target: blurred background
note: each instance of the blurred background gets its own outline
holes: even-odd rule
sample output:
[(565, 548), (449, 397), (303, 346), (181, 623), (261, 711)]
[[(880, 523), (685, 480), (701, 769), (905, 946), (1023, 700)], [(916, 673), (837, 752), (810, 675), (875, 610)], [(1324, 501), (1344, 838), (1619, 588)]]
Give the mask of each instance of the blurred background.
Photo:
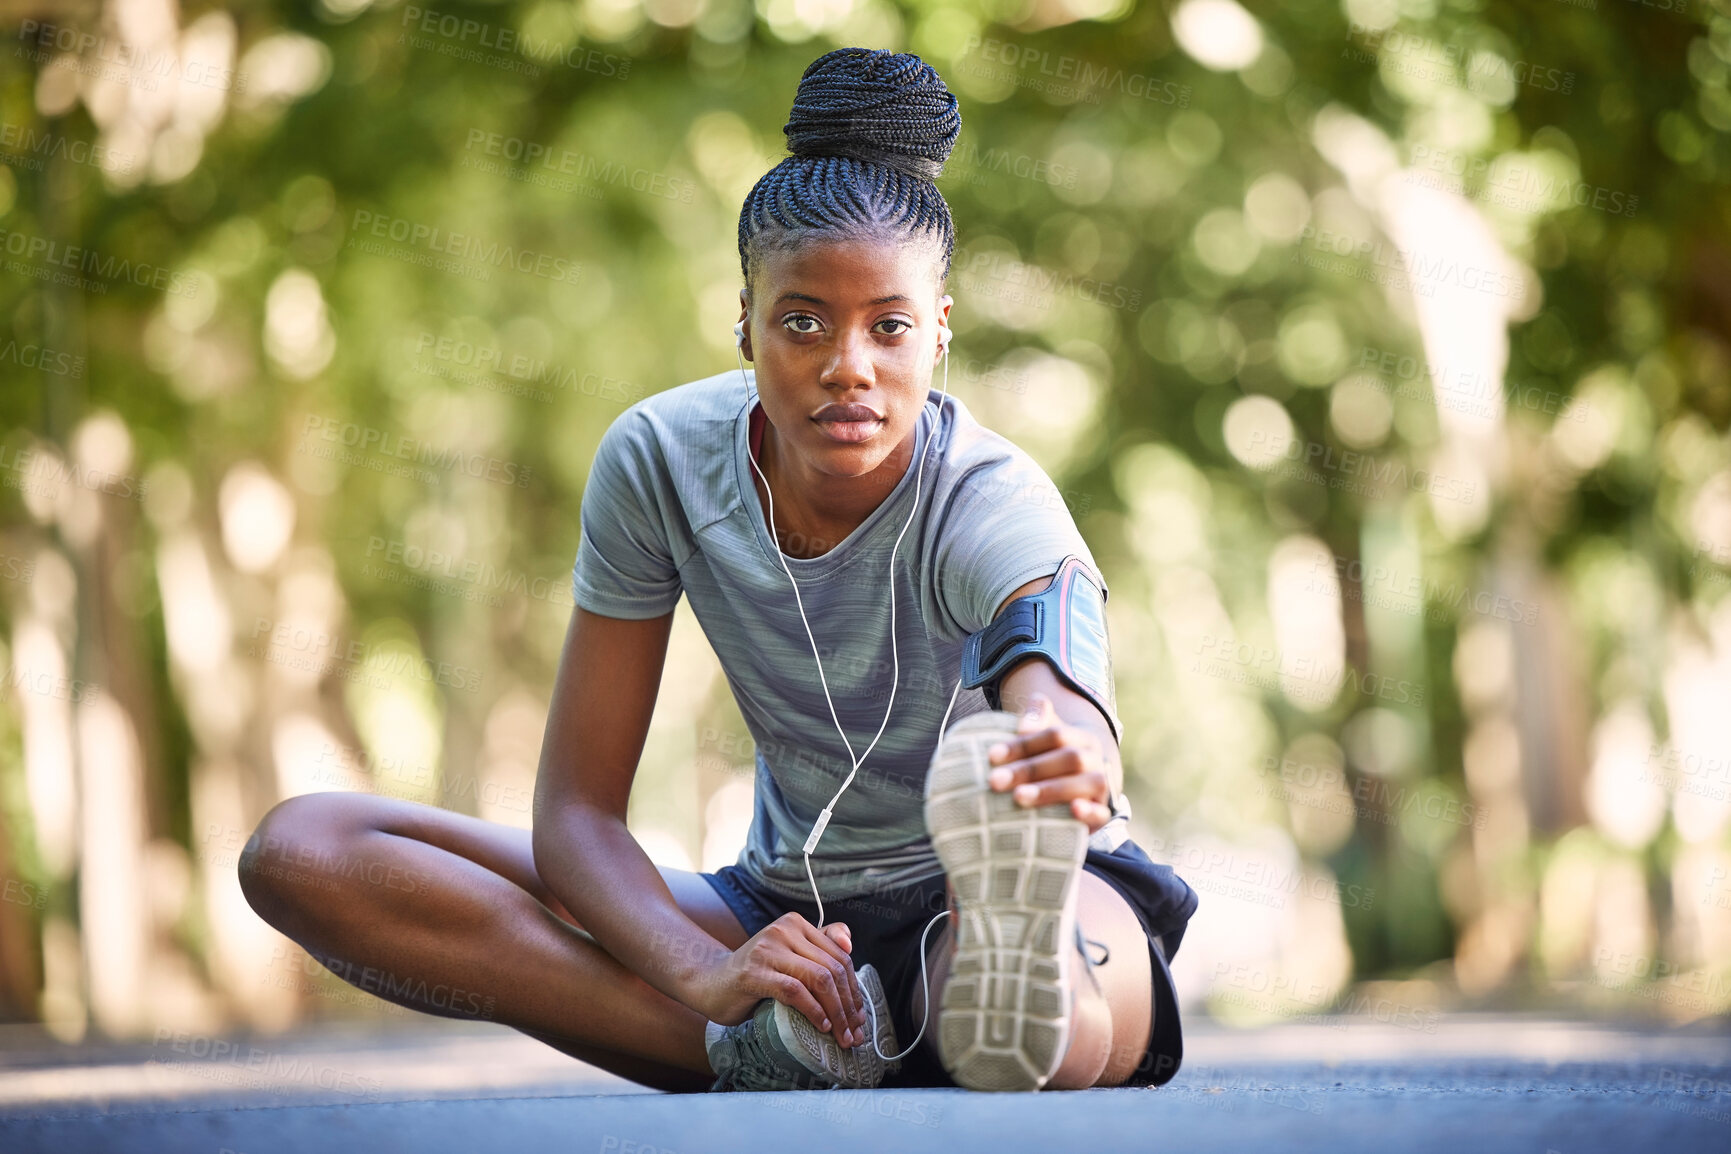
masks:
[[(1506, 1008), (1690, 1022), (1731, 1012), (1731, 6), (1724, 0), (1297, 0), (1245, 8), (1231, 0), (559, 0), (177, 4), (174, 0), (0, 1), (0, 1020), (38, 1024), (66, 1042), (407, 1015), (340, 981), (253, 915), (237, 888), (235, 862), (257, 820), (280, 798), (328, 788), (388, 793), (527, 828), (546, 703), (567, 618), (585, 472), (602, 431), (642, 396), (732, 367), (740, 200), (776, 158), (799, 73), (822, 51), (853, 44), (918, 52), (960, 96), (964, 128), (941, 184), (957, 221), (950, 390), (1043, 465), (1104, 569), (1136, 838), (1203, 896), (1176, 968), (1190, 1012), (1245, 1026), (1327, 1013), (1428, 1032), (1450, 1011)], [(656, 861), (702, 870), (734, 860), (750, 815), (752, 747), (713, 654), (683, 603), (633, 803), (633, 828)]]

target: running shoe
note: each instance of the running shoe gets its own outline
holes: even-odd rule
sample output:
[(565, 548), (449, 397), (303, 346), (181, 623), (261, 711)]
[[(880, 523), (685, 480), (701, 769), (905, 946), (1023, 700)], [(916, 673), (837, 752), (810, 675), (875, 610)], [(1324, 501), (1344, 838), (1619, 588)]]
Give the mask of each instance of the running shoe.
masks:
[[(844, 1050), (829, 1033), (820, 1033), (802, 1013), (774, 999), (765, 999), (747, 1020), (731, 1027), (710, 1022), (706, 1030), (706, 1050), (718, 1077), (711, 1090), (763, 1091), (878, 1087), (886, 1073), (900, 1070), (900, 1060), (884, 1061), (868, 1041)], [(878, 1050), (887, 1055), (899, 1050), (882, 981), (870, 963), (857, 969), (857, 979), (876, 1013)], [(872, 1016), (868, 1010), (867, 1029), (871, 1028)]]
[(926, 785), (925, 814), (928, 830), (954, 894), (954, 953), (939, 1007), (937, 1038), (941, 1062), (957, 1084), (974, 1090), (1019, 1091), (1040, 1089), (1054, 1075), (1065, 1055), (1073, 1025), (1076, 996), (1071, 957), (1077, 938), (1078, 881), (1088, 846), (1088, 828), (1062, 803), (1029, 808), (1015, 803), (1011, 791), (993, 791), (988, 785), (990, 746), (1015, 736), (1018, 717), (1005, 711), (987, 711), (964, 718), (946, 733), (935, 751)]

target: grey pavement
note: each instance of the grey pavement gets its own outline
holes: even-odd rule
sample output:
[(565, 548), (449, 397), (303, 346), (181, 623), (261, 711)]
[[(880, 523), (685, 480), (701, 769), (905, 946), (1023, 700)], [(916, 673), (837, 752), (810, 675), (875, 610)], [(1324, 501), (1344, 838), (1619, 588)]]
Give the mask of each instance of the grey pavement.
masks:
[(206, 1154), (489, 1151), (666, 1154), (777, 1150), (852, 1151), (1183, 1150), (1528, 1152), (1731, 1151), (1731, 1030), (1724, 1022), (1678, 1029), (1506, 1016), (1455, 1015), (1416, 1030), (1367, 1020), (1323, 1019), (1238, 1031), (1198, 1020), (1187, 1025), (1185, 1067), (1165, 1088), (997, 1095), (942, 1089), (666, 1096), (576, 1062), (501, 1026), (441, 1022), (330, 1026), (279, 1037), (172, 1034), (139, 1044), (63, 1047), (27, 1033), (0, 1034), (0, 1152), (167, 1151)]

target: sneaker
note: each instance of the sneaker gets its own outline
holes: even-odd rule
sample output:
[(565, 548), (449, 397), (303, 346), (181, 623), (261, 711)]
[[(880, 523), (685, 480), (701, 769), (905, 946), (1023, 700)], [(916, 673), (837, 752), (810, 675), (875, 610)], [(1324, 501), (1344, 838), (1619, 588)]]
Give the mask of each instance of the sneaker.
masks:
[(974, 1090), (1014, 1091), (1039, 1089), (1053, 1076), (1065, 1055), (1073, 1024), (1076, 993), (1071, 972), (1081, 871), (1089, 836), (1086, 824), (1072, 815), (1067, 803), (1030, 808), (1015, 803), (1011, 792), (990, 790), (989, 747), (1016, 734), (1017, 716), (1006, 711), (990, 711), (965, 717), (945, 734), (934, 755), (926, 786), (926, 824), (955, 896), (953, 927), (955, 950), (938, 1010), (937, 1041), (942, 1064), (957, 1084)]
[[(884, 1061), (868, 1041), (844, 1050), (830, 1034), (818, 1032), (803, 1014), (774, 999), (765, 999), (746, 1021), (730, 1027), (711, 1022), (706, 1029), (706, 1047), (711, 1065), (719, 1077), (710, 1089), (758, 1091), (877, 1087), (885, 1075), (900, 1070), (900, 1059)], [(878, 1050), (891, 1055), (899, 1050), (883, 985), (874, 967), (869, 963), (857, 969), (856, 977), (876, 1012)]]

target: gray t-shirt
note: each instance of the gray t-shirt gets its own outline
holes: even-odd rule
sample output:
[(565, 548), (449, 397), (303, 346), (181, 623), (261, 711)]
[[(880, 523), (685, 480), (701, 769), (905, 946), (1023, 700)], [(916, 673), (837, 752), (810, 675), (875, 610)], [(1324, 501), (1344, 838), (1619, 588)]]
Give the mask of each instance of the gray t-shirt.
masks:
[[(853, 764), (834, 721), (778, 545), (770, 533), (747, 454), (749, 418), (757, 399), (753, 375), (735, 370), (666, 390), (633, 403), (608, 428), (598, 446), (581, 502), (581, 537), (573, 574), (575, 604), (598, 615), (639, 620), (671, 613), (683, 591), (720, 662), (756, 746), (755, 808), (738, 868), (774, 893), (810, 899), (802, 847), (814, 823)], [(924, 782), (945, 709), (959, 678), (963, 644), (1019, 585), (1053, 574), (1072, 552), (1099, 571), (1055, 484), (1022, 449), (977, 423), (958, 397), (931, 389), (918, 426), (915, 466), (937, 428), (919, 485), (919, 506), (895, 556), (896, 651), (900, 672), (889, 723), (838, 803), (810, 864), (825, 899), (890, 891), (942, 873), (922, 819)], [(911, 465), (889, 496), (844, 540), (817, 558), (786, 558), (819, 651), (835, 713), (856, 753), (864, 753), (884, 720), (895, 663), (889, 633), (890, 553), (913, 507), (917, 475)], [(981, 689), (961, 690), (950, 723), (987, 708)]]

